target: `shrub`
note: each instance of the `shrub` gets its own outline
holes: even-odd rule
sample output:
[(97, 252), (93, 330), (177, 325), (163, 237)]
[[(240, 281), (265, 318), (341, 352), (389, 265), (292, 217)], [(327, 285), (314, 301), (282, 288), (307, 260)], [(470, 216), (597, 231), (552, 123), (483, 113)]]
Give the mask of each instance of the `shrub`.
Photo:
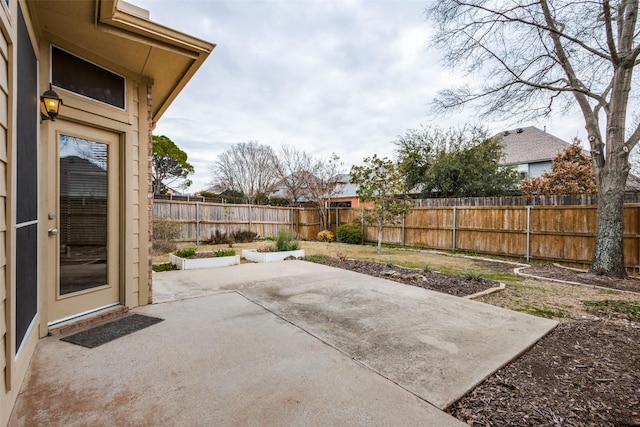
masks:
[(176, 270), (176, 266), (174, 264), (170, 263), (163, 263), (159, 264), (153, 264), (151, 269), (155, 272), (163, 272), (167, 271)]
[(169, 220), (162, 217), (153, 217), (152, 246), (154, 253), (159, 254), (167, 253), (175, 251), (177, 248), (176, 240), (180, 237), (180, 224), (176, 221)]
[(252, 242), (257, 239), (258, 235), (258, 234), (249, 230), (237, 230), (239, 231), (235, 231), (232, 235), (233, 241), (239, 243), (248, 243)]
[(175, 255), (181, 258), (188, 258), (192, 256), (196, 253), (197, 249), (197, 247), (185, 247), (175, 252)]
[(362, 229), (360, 224), (355, 222), (351, 223), (345, 224), (338, 227), (336, 234), (337, 241), (344, 243), (353, 244), (362, 244), (363, 240), (363, 234)]
[(205, 243), (214, 245), (226, 243), (228, 243), (229, 239), (226, 233), (221, 232), (220, 230), (216, 229), (215, 232), (211, 233), (209, 241)]
[(335, 240), (335, 237), (333, 233), (329, 230), (321, 230), (317, 235), (317, 240), (323, 242), (331, 242)]
[(220, 249), (215, 251), (215, 257), (222, 257), (231, 256), (235, 256), (236, 254), (235, 250), (231, 249), (226, 249), (228, 250), (222, 249)]
[(275, 245), (277, 251), (289, 251), (298, 250), (300, 246), (299, 242), (294, 240), (292, 234), (289, 230), (283, 227), (279, 230)]

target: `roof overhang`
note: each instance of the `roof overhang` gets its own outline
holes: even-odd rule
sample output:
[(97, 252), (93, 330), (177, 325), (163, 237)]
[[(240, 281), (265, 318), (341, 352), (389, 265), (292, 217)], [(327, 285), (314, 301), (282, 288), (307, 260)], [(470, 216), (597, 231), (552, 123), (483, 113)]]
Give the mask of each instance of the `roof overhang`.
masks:
[(31, 0), (27, 2), (39, 40), (45, 40), (115, 72), (152, 84), (152, 119), (154, 125), (208, 57), (216, 45), (149, 21), (148, 11), (120, 0), (68, 0), (46, 1)]

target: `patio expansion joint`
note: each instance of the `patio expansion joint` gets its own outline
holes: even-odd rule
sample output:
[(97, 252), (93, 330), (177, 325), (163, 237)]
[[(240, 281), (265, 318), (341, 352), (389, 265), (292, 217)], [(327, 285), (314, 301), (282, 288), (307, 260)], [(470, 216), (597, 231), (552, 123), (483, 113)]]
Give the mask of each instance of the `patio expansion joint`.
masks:
[(414, 392), (368, 365), (364, 362), (352, 356), (341, 348), (335, 346), (321, 337), (310, 332), (283, 316), (247, 296), (238, 290), (233, 291), (248, 301), (270, 313), (299, 330), (319, 341), (325, 345), (339, 352), (367, 370), (388, 381), (436, 409), (442, 411), (439, 407), (418, 394)]

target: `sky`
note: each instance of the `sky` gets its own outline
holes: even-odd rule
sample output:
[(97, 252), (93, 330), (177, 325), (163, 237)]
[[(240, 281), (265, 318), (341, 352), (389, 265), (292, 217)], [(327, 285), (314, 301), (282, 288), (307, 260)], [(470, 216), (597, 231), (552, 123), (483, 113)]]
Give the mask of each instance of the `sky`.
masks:
[(434, 117), (430, 110), (430, 103), (439, 90), (462, 84), (467, 77), (441, 66), (441, 53), (429, 47), (429, 40), (434, 33), (425, 17), (424, 11), (430, 0), (148, 0), (128, 0), (148, 10), (152, 21), (216, 44), (210, 56), (158, 122), (154, 134), (168, 136), (185, 152), (196, 173), (190, 177), (194, 184), (185, 192), (192, 194), (207, 188), (211, 181), (210, 168), (220, 154), (236, 143), (253, 141), (271, 146), (276, 152), (283, 145), (289, 145), (325, 160), (333, 153), (339, 156), (345, 172), (371, 155), (394, 158), (394, 141), (408, 130), (422, 126), (459, 127), (469, 124), (485, 126), (492, 133), (528, 126), (536, 126), (568, 142), (575, 136), (585, 139), (584, 123), (576, 116), (559, 116), (538, 122), (520, 122), (515, 118), (500, 122), (480, 121), (474, 110), (466, 109), (454, 115)]

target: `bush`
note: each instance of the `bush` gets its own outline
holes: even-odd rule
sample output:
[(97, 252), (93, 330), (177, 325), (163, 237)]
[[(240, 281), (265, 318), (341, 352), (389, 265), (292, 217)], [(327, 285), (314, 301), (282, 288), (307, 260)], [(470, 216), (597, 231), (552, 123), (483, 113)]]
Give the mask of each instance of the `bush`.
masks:
[(275, 245), (277, 251), (289, 251), (298, 250), (300, 246), (299, 242), (294, 240), (292, 234), (289, 230), (283, 227), (279, 230)]
[(177, 248), (176, 240), (180, 237), (180, 224), (176, 221), (169, 220), (162, 217), (153, 217), (152, 246), (154, 253), (161, 254), (172, 252), (176, 250)]
[(333, 233), (329, 230), (322, 230), (324, 231), (320, 231), (317, 235), (317, 240), (323, 242), (331, 242), (335, 240), (335, 237)]
[(362, 244), (363, 240), (363, 232), (360, 224), (354, 222), (352, 223), (345, 224), (338, 227), (336, 234), (337, 241), (344, 243), (353, 244)]

